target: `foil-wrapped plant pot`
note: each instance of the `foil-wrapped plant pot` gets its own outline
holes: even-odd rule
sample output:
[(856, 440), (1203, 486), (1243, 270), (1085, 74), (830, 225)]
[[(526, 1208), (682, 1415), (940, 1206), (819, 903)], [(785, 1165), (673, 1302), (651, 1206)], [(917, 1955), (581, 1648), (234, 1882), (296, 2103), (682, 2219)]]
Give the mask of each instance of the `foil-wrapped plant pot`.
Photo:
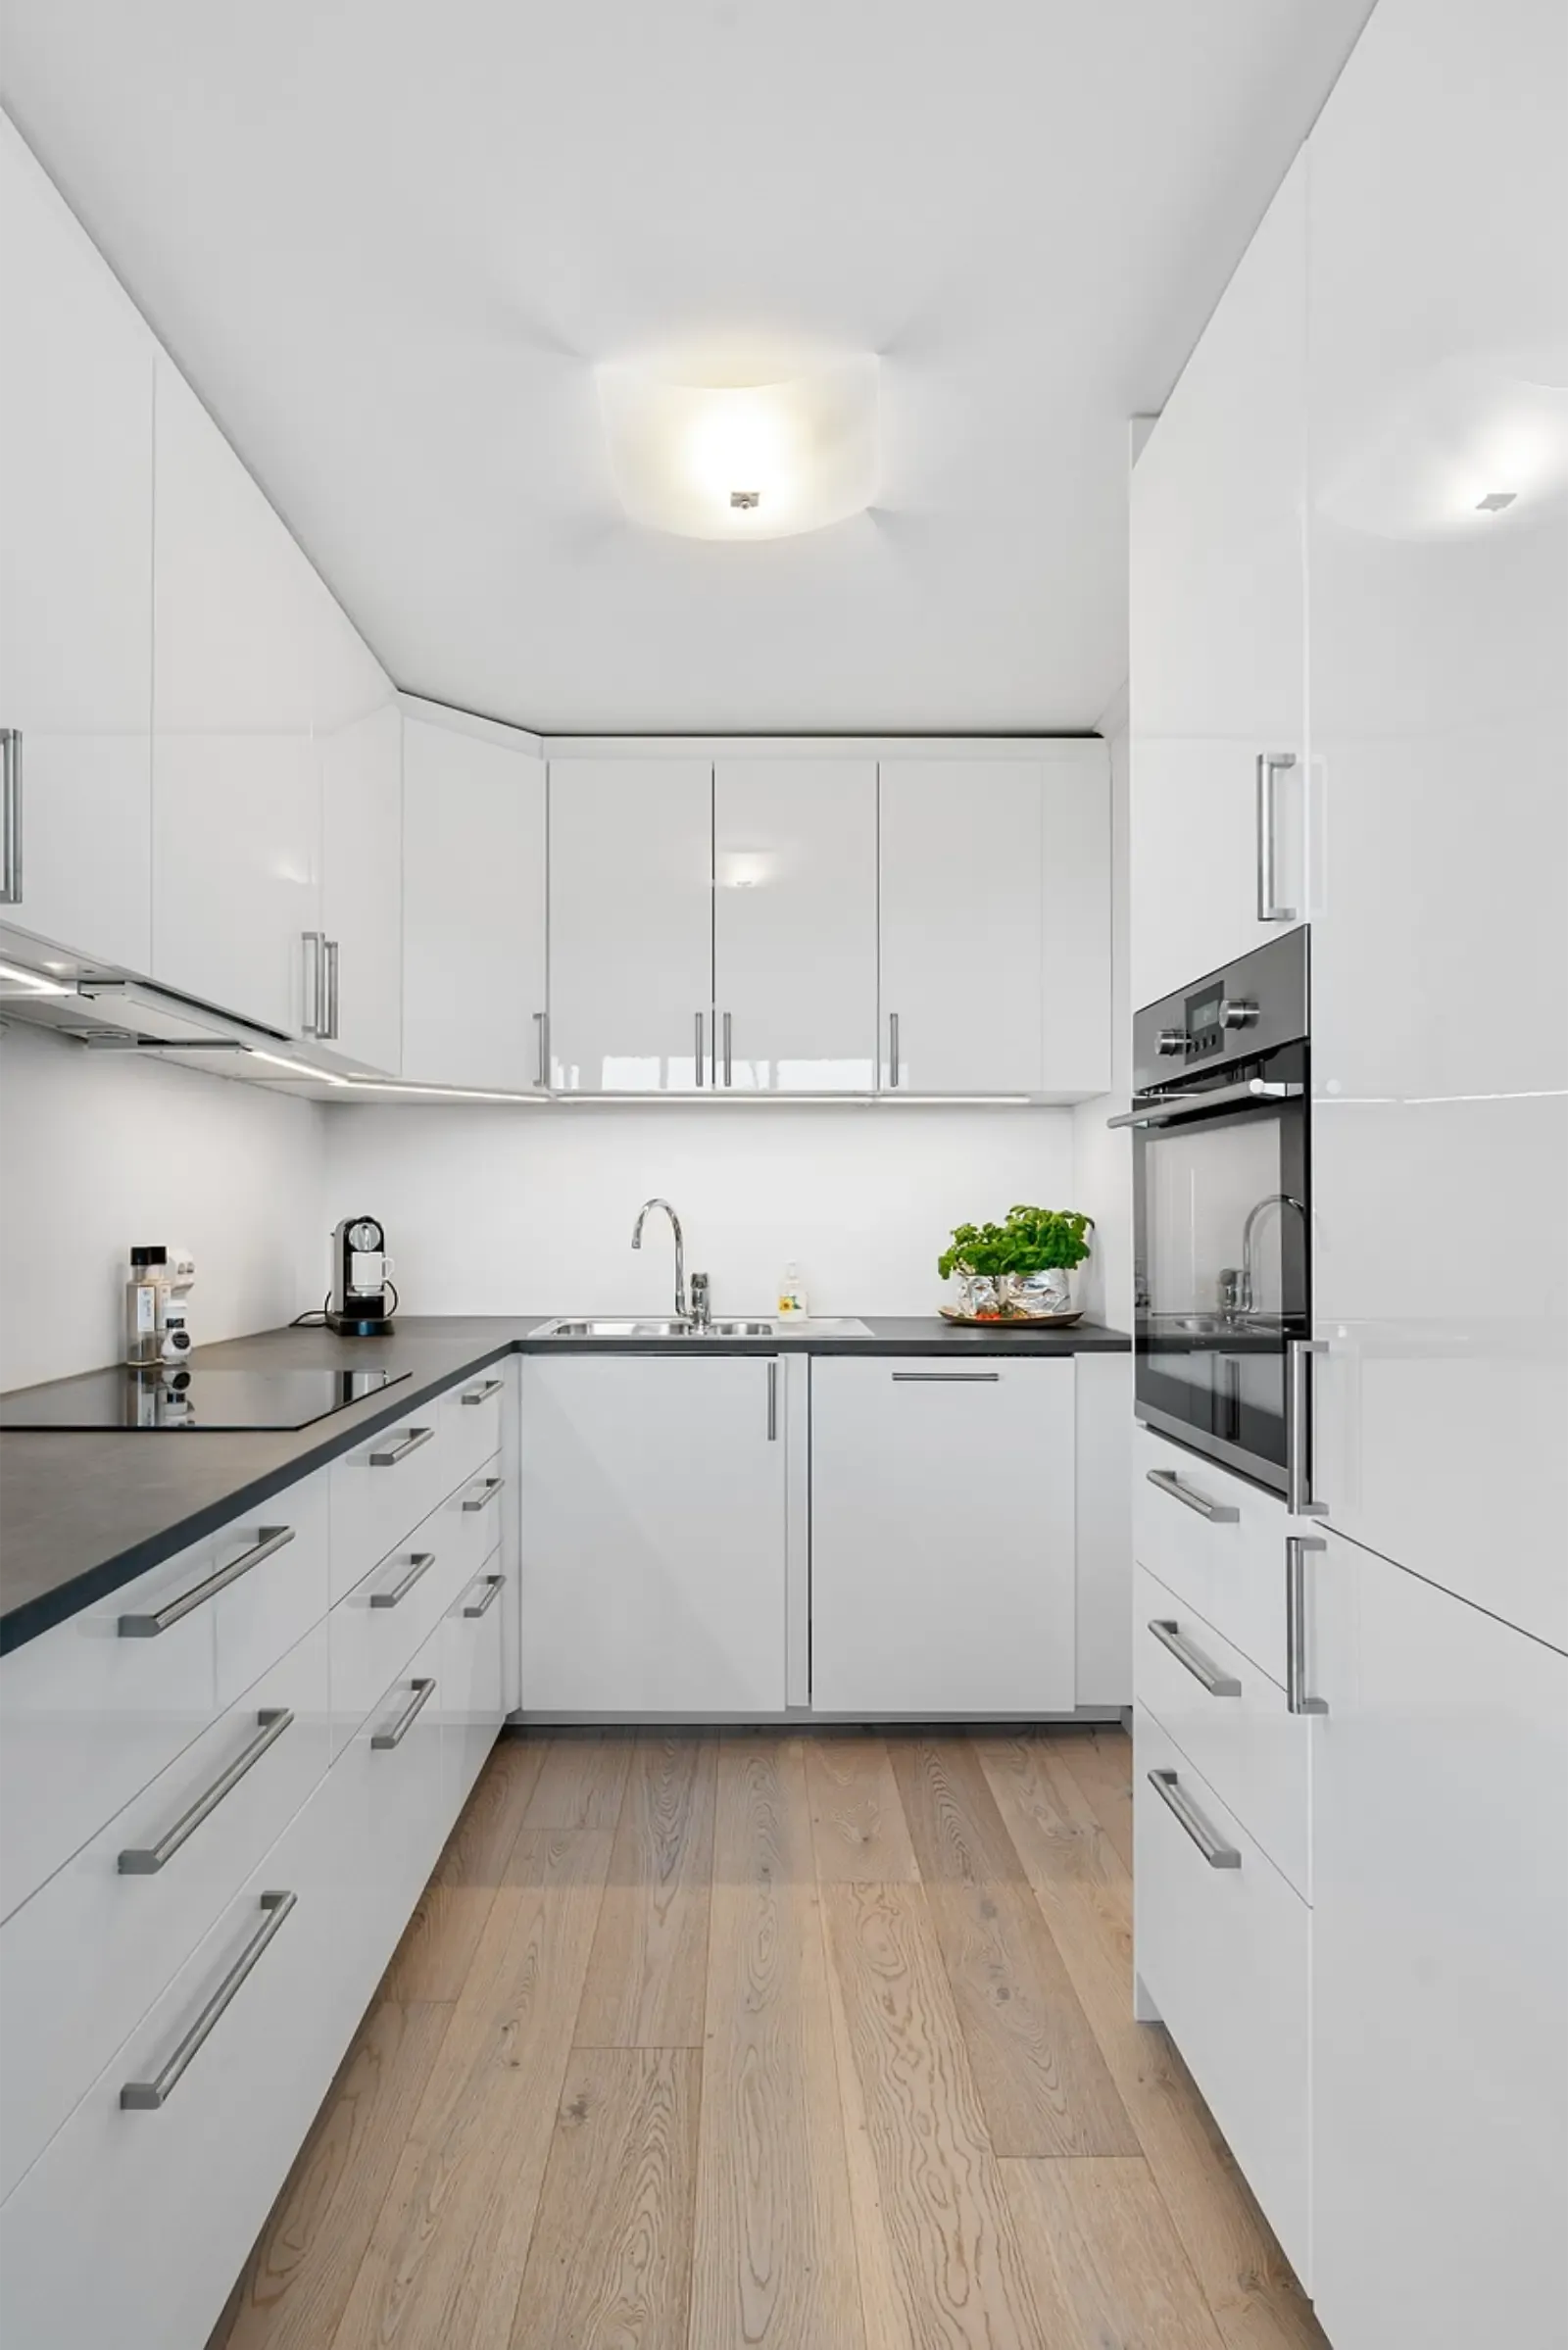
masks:
[(1070, 1273), (1064, 1269), (1052, 1269), (1027, 1275), (1007, 1274), (996, 1276), (960, 1274), (959, 1285), (962, 1312), (968, 1316), (1021, 1320), (1056, 1318), (1073, 1310)]

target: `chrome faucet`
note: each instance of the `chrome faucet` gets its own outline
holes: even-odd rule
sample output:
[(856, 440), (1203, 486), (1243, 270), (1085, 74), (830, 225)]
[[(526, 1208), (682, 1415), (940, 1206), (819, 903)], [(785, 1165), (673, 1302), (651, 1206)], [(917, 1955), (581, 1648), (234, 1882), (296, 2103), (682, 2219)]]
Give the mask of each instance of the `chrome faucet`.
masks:
[[(646, 1201), (638, 1212), (631, 1241), (632, 1249), (640, 1251), (645, 1221), (651, 1210), (662, 1209), (668, 1216), (673, 1235), (675, 1258), (675, 1317), (682, 1323), (688, 1320), (685, 1286), (683, 1235), (678, 1215), (666, 1199), (655, 1197)], [(706, 1278), (704, 1290), (706, 1299)]]
[(1305, 1218), (1304, 1202), (1293, 1196), (1282, 1193), (1262, 1197), (1250, 1209), (1244, 1225), (1241, 1267), (1238, 1273), (1228, 1268), (1220, 1275), (1222, 1311), (1241, 1314), (1253, 1312), (1255, 1304), (1255, 1273), (1253, 1253), (1254, 1237), (1259, 1220), (1275, 1206), (1292, 1208)]

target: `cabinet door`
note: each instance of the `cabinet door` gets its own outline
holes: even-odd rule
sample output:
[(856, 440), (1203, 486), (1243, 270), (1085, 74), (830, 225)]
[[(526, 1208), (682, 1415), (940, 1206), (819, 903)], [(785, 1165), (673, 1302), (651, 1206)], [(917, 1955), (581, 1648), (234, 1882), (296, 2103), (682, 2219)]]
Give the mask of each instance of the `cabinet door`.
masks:
[(1543, 355), (1568, 341), (1568, 18), (1550, 1), (1382, 0), (1311, 141), (1311, 735), (1325, 809), (1320, 902), (1313, 906), (1313, 1188), (1317, 1330), (1317, 1487), (1336, 1528), (1494, 1613), (1568, 1647), (1568, 1287), (1563, 1278), (1563, 1187), (1568, 1158), (1568, 1051), (1560, 902), (1567, 867), (1568, 415)]
[(545, 996), (545, 795), (543, 762), (521, 747), (454, 730), (409, 714), (404, 721), (404, 1078), (438, 1084), (526, 1092), (542, 1083)]
[(92, 960), (145, 973), (150, 955), (153, 397), (154, 340), (8, 122), (0, 118), (0, 304), (6, 351), (0, 390), (0, 725), (22, 733), (22, 874), (0, 875), (6, 894), (0, 919)]
[(1562, 2184), (1568, 2178), (1568, 2039), (1562, 2013), (1568, 1971), (1568, 1847), (1561, 1815), (1568, 1777), (1568, 1658), (1354, 1545), (1334, 1537), (1310, 1564), (1313, 1687), (1329, 1709), (1314, 1731), (1314, 2298), (1335, 2350), (1471, 2349), (1484, 2342), (1555, 2342), (1562, 2337)]
[[(1136, 465), (1131, 484), (1131, 994), (1135, 1007), (1183, 987), (1303, 917), (1303, 548), (1306, 165), (1299, 159), (1280, 188)], [(1258, 759), (1291, 758), (1295, 765), (1267, 767), (1259, 794)]]
[(318, 928), (319, 789), (314, 737), (319, 670), (320, 586), (305, 558), (175, 368), (159, 355), (156, 403), (153, 813), (153, 976), (170, 987), (285, 1035), (297, 1034), (307, 1011), (305, 934)]
[(713, 780), (714, 1085), (719, 1090), (784, 1093), (870, 1092), (875, 1083), (877, 961), (876, 763), (870, 759), (718, 759)]
[(811, 1699), (816, 1711), (879, 1714), (1036, 1714), (1070, 1710), (1075, 1702), (1074, 1367), (1070, 1359), (956, 1364), (936, 1357), (858, 1362), (828, 1358), (812, 1365), (811, 1470)]
[(523, 1362), (520, 1596), (523, 1707), (529, 1711), (648, 1715), (780, 1711), (786, 1702), (786, 1395), (776, 1358), (583, 1356)]
[(712, 768), (706, 759), (553, 759), (550, 770), (550, 849), (551, 1066), (554, 1085), (566, 1091), (593, 1093), (687, 1093), (712, 1083)]
[(322, 586), (321, 684), (318, 696), (318, 752), (321, 800), (321, 931), (331, 947), (330, 994), (324, 1022), (339, 1055), (375, 1073), (397, 1075), (401, 1065), (403, 912), (403, 852), (402, 719), (391, 683)]

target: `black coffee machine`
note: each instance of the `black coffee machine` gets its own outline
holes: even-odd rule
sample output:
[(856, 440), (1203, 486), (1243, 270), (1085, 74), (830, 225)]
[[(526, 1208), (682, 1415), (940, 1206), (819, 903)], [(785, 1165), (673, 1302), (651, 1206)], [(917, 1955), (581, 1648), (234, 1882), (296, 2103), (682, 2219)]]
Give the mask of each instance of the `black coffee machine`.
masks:
[(363, 1336), (390, 1334), (398, 1296), (390, 1278), (392, 1264), (386, 1252), (384, 1229), (375, 1218), (362, 1215), (342, 1220), (332, 1235), (332, 1284), (325, 1315), (326, 1327), (337, 1334)]

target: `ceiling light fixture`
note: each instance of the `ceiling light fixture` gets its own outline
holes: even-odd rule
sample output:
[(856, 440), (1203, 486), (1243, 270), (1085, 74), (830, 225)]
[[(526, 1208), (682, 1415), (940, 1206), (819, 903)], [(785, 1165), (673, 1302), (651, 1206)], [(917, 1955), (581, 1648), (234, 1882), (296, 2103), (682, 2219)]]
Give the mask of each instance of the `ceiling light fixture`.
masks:
[(772, 538), (815, 530), (863, 511), (876, 493), (878, 360), (872, 355), (814, 363), (779, 380), (713, 380), (722, 370), (708, 367), (709, 381), (691, 380), (697, 367), (607, 365), (597, 370), (601, 405), (616, 486), (628, 518), (645, 526), (686, 536), (727, 540)]

